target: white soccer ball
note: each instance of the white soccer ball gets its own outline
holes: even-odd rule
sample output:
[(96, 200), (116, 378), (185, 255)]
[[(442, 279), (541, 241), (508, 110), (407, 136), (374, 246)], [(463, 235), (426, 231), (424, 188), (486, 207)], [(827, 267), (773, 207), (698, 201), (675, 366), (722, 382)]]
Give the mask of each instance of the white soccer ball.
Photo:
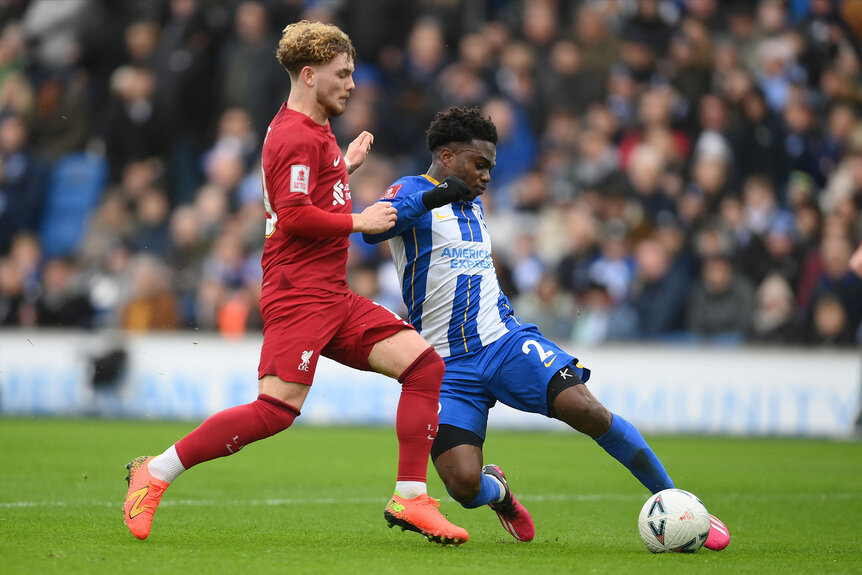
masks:
[(692, 553), (700, 549), (708, 537), (710, 528), (710, 516), (702, 502), (692, 493), (679, 489), (667, 489), (650, 496), (641, 509), (638, 521), (639, 533), (646, 547), (653, 553), (673, 552)]

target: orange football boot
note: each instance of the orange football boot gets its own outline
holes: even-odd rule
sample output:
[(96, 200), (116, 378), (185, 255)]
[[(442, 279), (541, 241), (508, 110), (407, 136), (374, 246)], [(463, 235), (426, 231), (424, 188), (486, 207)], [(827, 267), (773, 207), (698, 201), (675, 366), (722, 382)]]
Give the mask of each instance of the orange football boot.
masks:
[(163, 494), (170, 484), (152, 476), (148, 470), (148, 464), (153, 457), (141, 456), (135, 458), (125, 466), (129, 472), (126, 477), (129, 487), (124, 506), (124, 522), (134, 536), (142, 540), (147, 538), (150, 532), (154, 515)]
[(384, 516), (390, 528), (398, 525), (404, 530), (408, 530), (423, 534), (429, 541), (440, 544), (456, 546), (466, 542), (470, 537), (466, 530), (451, 523), (443, 516), (439, 509), (439, 501), (425, 494), (409, 499), (403, 498), (396, 492), (386, 507)]

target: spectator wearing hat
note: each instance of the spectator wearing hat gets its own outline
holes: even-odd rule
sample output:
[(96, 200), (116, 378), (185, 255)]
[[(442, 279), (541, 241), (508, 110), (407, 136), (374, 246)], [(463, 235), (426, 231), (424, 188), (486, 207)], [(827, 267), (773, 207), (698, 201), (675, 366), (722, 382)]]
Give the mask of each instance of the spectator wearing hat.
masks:
[(757, 283), (763, 280), (767, 274), (776, 273), (785, 278), (791, 286), (797, 285), (801, 276), (804, 253), (797, 242), (797, 235), (794, 218), (789, 212), (782, 211), (773, 219), (765, 238), (766, 258), (763, 266), (764, 276), (751, 278)]
[(757, 287), (755, 308), (746, 335), (746, 340), (755, 343), (778, 345), (798, 344), (802, 342), (803, 334), (801, 327), (797, 321), (794, 306), (794, 296), (791, 286), (784, 277), (776, 273), (772, 273)]
[(721, 202), (728, 193), (733, 169), (730, 147), (724, 137), (714, 132), (704, 132), (699, 138), (693, 150), (693, 159), (691, 169), (691, 187), (698, 193), (702, 195), (706, 212), (710, 214), (717, 214)]
[(788, 158), (784, 146), (784, 127), (779, 116), (768, 106), (764, 92), (756, 87), (742, 97), (741, 104), (742, 120), (741, 125), (742, 133), (741, 137), (742, 141), (739, 157), (739, 169), (742, 174), (750, 174), (756, 171), (763, 172), (775, 188), (782, 185), (786, 182), (790, 171)]
[(788, 99), (782, 115), (786, 129), (784, 137), (784, 147), (788, 158), (790, 171), (797, 170), (807, 173), (813, 178), (818, 187), (822, 187), (826, 181), (827, 175), (824, 168), (834, 166), (832, 162), (827, 161), (828, 156), (824, 156), (822, 136), (818, 127), (815, 114), (811, 104), (803, 93), (795, 91)]

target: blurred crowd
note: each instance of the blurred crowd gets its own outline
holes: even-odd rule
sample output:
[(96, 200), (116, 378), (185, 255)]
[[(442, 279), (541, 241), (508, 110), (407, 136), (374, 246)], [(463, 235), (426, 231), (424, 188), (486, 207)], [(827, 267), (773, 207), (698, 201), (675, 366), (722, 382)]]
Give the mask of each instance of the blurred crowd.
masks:
[[(857, 0), (170, 0), (5, 0), (0, 3), (0, 326), (217, 330), (227, 335), (259, 332), (260, 257), (265, 233), (258, 154), (269, 121), (289, 92), (289, 78), (273, 56), (283, 26), (302, 18), (334, 22), (347, 32), (357, 47), (356, 88), (333, 130), (344, 147), (364, 129), (376, 135), (371, 156), (350, 180), (355, 212), (374, 201), (397, 177), (423, 173), (430, 164), (424, 133), (435, 112), (451, 105), (479, 106), (498, 128), (497, 162), (484, 202), (501, 283), (522, 319), (536, 323), (552, 338), (583, 344), (645, 339), (678, 342), (858, 345), (862, 342), (862, 281), (847, 265), (862, 236), (862, 3)], [(371, 246), (354, 236), (347, 273), (353, 289), (401, 312), (400, 288), (385, 245)]]

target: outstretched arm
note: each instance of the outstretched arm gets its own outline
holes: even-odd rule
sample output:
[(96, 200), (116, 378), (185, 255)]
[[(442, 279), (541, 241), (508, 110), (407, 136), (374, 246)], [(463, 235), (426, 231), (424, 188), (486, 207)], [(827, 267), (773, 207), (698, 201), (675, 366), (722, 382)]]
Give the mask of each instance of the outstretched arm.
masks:
[[(454, 176), (450, 176), (433, 188), (421, 194), (415, 194), (395, 201), (398, 211), (398, 217), (394, 227), (383, 233), (373, 234), (363, 234), (363, 239), (367, 242), (373, 244), (386, 240), (401, 234), (415, 223), (419, 218), (432, 209), (446, 205), (453, 202), (464, 200), (472, 200), (476, 195), (463, 180)], [(382, 200), (378, 203), (390, 202), (388, 200)]]
[(387, 203), (374, 203), (358, 214), (331, 213), (309, 204), (289, 207), (280, 211), (278, 220), (284, 231), (293, 235), (313, 237), (347, 236), (354, 232), (373, 233), (382, 233), (393, 227), (397, 219), (397, 210)]
[[(374, 244), (384, 241), (401, 234), (415, 224), (423, 215), (429, 211), (422, 202), (422, 194), (416, 194), (411, 196), (400, 199), (397, 203), (397, 220), (392, 228), (379, 233), (363, 233), (363, 238), (367, 243)], [(379, 200), (376, 205), (391, 205), (395, 203), (388, 200)]]

